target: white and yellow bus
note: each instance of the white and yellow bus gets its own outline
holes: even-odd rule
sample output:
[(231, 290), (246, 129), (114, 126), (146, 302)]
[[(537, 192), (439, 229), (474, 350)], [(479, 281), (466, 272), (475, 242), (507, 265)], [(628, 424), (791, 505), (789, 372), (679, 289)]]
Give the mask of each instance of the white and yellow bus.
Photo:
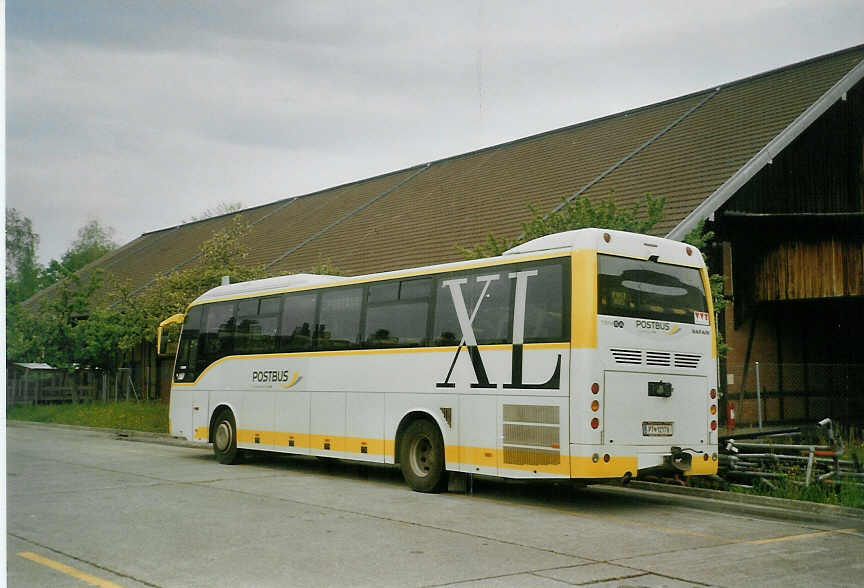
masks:
[(400, 465), (407, 483), (416, 491), (441, 491), (450, 471), (516, 478), (628, 479), (652, 470), (667, 469), (690, 475), (717, 473), (717, 413), (715, 328), (707, 273), (701, 253), (689, 245), (661, 238), (611, 230), (585, 229), (546, 236), (520, 245), (498, 257), (353, 277), (299, 274), (216, 287), (196, 299), (186, 311), (178, 347), (170, 404), (171, 434), (211, 445), (221, 463), (235, 463), (243, 451), (262, 450)]

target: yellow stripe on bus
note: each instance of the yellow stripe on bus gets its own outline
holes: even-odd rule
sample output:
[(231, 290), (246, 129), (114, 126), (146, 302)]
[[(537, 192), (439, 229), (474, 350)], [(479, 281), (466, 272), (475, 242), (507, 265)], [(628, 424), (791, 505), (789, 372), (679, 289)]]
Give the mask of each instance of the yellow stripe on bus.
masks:
[[(570, 306), (571, 320), (570, 335), (572, 348), (597, 348), (597, 258), (596, 251), (588, 250), (579, 250), (572, 253), (571, 258), (571, 302)], [(584, 278), (591, 275), (591, 279)]]
[[(446, 463), (472, 467), (525, 471), (576, 478), (619, 478), (630, 472), (635, 478), (638, 467), (638, 458), (634, 456), (611, 456), (608, 463), (601, 458), (595, 463), (590, 457), (570, 456), (561, 453), (559, 463), (542, 465), (505, 463), (502, 449), (454, 445), (446, 445), (445, 450)], [(261, 431), (250, 429), (239, 429), (237, 442), (253, 446), (257, 436), (258, 444), (306, 450), (327, 451), (378, 456), (395, 456), (395, 441), (361, 437), (300, 433)], [(688, 474), (716, 473), (716, 462), (708, 462), (714, 464), (713, 471), (706, 471), (702, 464), (694, 461), (694, 467)], [(196, 438), (207, 439), (207, 427), (199, 427), (196, 431)], [(366, 451), (361, 450), (365, 445)]]
[[(233, 355), (220, 358), (206, 367), (193, 382), (184, 383), (176, 382), (172, 386), (195, 386), (207, 372), (224, 362), (241, 360), (260, 359), (291, 359), (313, 357), (393, 354), (428, 353), (456, 353), (457, 346), (442, 347), (391, 348), (373, 349), (365, 349), (330, 351), (314, 351), (290, 353), (282, 353), (247, 355)], [(558, 343), (532, 343), (523, 345), (525, 350), (559, 349), (567, 349), (572, 345), (566, 341)], [(512, 351), (512, 344), (499, 344), (495, 345), (479, 345), (478, 350), (486, 352)], [(595, 324), (594, 334), (596, 340), (596, 325)]]
[(629, 472), (633, 477), (637, 477), (638, 467), (638, 458), (634, 456), (610, 456), (610, 462), (605, 462), (601, 456), (596, 463), (591, 457), (579, 456), (572, 456), (570, 459), (570, 476), (573, 478), (618, 478), (622, 477)]
[(709, 318), (709, 323), (712, 333), (712, 358), (717, 359), (717, 327), (715, 323), (715, 317), (713, 305), (713, 299), (711, 295), (711, 286), (707, 268), (703, 267), (700, 270), (703, 286), (707, 296), (707, 310)]
[[(596, 463), (592, 457), (560, 455), (560, 463), (544, 465), (505, 463), (503, 451), (492, 448), (452, 445), (445, 445), (445, 459), (448, 464), (525, 471), (589, 479), (594, 478), (620, 478), (629, 472), (635, 478), (638, 470), (638, 458), (634, 456), (610, 456), (609, 462), (605, 462), (601, 455)], [(395, 441), (371, 438), (302, 433), (263, 431), (250, 429), (240, 429), (237, 433), (239, 443), (254, 445), (257, 436), (258, 444), (297, 449), (339, 452), (380, 456), (395, 456)], [(712, 460), (706, 461), (695, 455), (690, 469), (684, 475), (708, 475), (717, 473), (718, 463)], [(206, 441), (209, 437), (209, 427), (197, 427), (193, 438)]]

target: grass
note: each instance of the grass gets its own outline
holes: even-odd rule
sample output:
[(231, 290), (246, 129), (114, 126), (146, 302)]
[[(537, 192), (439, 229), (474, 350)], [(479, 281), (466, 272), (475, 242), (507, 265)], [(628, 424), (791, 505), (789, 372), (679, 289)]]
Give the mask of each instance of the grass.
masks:
[(168, 433), (168, 405), (160, 402), (119, 402), (112, 403), (61, 404), (16, 406), (7, 408), (7, 420), (13, 420), (65, 424), (100, 428), (123, 429), (161, 433)]
[(814, 483), (809, 486), (798, 485), (785, 480), (773, 482), (775, 489), (762, 485), (755, 485), (753, 489), (746, 489), (732, 488), (733, 491), (751, 494), (826, 504), (836, 505), (853, 508), (864, 508), (864, 484), (858, 483)]

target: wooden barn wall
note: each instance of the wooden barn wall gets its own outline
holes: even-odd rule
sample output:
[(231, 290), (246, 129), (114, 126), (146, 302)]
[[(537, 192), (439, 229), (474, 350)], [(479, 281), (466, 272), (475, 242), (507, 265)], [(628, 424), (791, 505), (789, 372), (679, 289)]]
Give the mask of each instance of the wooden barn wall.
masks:
[[(820, 298), (827, 296), (861, 295), (863, 275), (861, 246), (864, 230), (861, 215), (864, 210), (864, 82), (859, 82), (847, 95), (847, 100), (839, 100), (723, 206), (716, 216), (715, 230), (722, 239), (731, 243), (731, 277), (735, 284), (735, 321), (738, 325), (750, 315), (754, 304), (760, 301)], [(815, 214), (846, 214), (848, 218), (832, 216), (811, 217), (797, 215)], [(757, 214), (766, 216), (735, 216), (741, 214)]]
[(755, 301), (797, 300), (864, 295), (864, 239), (838, 238), (822, 241), (808, 242), (800, 241), (782, 242), (760, 255), (755, 267)]
[(859, 212), (864, 210), (864, 82), (859, 82), (847, 95), (846, 101), (840, 100), (775, 158), (772, 164), (766, 166), (724, 206), (722, 210), (758, 213), (800, 213)]

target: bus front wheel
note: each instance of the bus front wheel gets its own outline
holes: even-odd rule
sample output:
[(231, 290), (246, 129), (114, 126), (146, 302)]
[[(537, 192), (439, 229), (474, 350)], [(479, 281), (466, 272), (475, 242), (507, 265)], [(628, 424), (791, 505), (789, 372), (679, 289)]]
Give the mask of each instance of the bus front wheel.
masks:
[(400, 442), (400, 464), (404, 479), (413, 490), (420, 492), (434, 493), (442, 491), (446, 487), (447, 479), (445, 468), (445, 457), (443, 439), (436, 425), (429, 421), (421, 419), (413, 422), (407, 427)]
[(240, 457), (240, 453), (237, 447), (236, 423), (231, 410), (223, 410), (217, 417), (214, 423), (213, 436), (213, 447), (214, 453), (218, 461), (223, 464), (233, 464), (238, 463)]

